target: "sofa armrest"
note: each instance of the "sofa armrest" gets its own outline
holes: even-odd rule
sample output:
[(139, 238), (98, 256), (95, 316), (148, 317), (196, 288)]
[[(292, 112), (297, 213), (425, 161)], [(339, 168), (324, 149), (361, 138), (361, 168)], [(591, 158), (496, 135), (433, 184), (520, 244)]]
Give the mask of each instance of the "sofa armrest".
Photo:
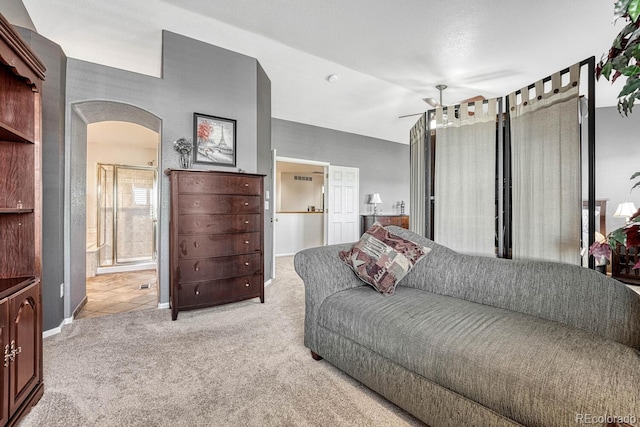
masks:
[(342, 262), (338, 255), (340, 251), (349, 249), (353, 244), (340, 244), (307, 249), (295, 254), (294, 262), (295, 270), (302, 279), (305, 287), (305, 324), (304, 343), (312, 352), (317, 352), (316, 339), (317, 318), (319, 309), (326, 298), (340, 291), (365, 285), (346, 264)]

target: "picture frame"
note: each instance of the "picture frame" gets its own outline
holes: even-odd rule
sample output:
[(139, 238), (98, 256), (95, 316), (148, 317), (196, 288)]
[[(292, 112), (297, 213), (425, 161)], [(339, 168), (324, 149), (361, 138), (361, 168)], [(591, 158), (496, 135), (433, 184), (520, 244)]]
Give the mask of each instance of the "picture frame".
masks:
[(223, 166), (236, 167), (236, 120), (198, 113), (194, 113), (194, 120), (193, 139), (194, 143), (193, 158), (194, 163)]

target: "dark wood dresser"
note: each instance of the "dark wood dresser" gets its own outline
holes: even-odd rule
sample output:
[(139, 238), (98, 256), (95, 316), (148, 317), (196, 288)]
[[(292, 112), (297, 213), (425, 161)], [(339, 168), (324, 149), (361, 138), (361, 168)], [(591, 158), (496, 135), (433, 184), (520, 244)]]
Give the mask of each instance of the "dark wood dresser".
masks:
[(264, 232), (263, 175), (240, 173), (176, 169), (170, 169), (165, 172), (170, 177), (171, 189), (170, 252), (170, 300), (172, 319), (176, 320), (179, 311), (206, 307), (258, 297), (264, 303), (264, 273), (263, 264)]
[(384, 226), (393, 225), (407, 229), (409, 229), (409, 215), (361, 215), (361, 235), (372, 226), (376, 221), (381, 223)]

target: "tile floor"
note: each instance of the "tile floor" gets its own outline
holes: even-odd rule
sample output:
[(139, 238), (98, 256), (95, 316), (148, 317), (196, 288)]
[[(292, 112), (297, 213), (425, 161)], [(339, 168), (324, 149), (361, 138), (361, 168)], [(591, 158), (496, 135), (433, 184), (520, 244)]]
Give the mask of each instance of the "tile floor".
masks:
[[(94, 317), (130, 311), (153, 309), (157, 308), (157, 285), (156, 270), (144, 270), (142, 271), (104, 274), (86, 278), (87, 302), (75, 319)], [(140, 285), (151, 285), (146, 289), (140, 289)]]

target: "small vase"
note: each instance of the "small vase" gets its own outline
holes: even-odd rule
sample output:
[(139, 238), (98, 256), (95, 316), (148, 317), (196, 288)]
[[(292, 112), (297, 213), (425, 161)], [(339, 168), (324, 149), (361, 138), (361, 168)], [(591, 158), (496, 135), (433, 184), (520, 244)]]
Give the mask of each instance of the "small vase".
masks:
[(190, 169), (191, 167), (191, 156), (188, 154), (181, 154), (180, 157), (180, 167), (183, 169)]

